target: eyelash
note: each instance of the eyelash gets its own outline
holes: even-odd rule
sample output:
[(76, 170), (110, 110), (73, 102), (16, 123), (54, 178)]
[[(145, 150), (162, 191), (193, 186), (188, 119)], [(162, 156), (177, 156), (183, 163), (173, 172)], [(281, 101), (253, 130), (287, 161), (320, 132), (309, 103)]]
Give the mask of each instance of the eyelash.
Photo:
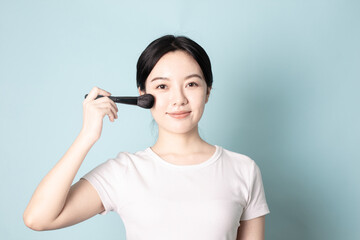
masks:
[[(157, 86), (156, 89), (163, 89), (165, 88), (160, 88), (160, 86), (167, 86), (165, 84), (161, 84)], [(196, 86), (200, 86), (195, 82), (191, 82), (187, 85), (192, 84), (194, 84)]]

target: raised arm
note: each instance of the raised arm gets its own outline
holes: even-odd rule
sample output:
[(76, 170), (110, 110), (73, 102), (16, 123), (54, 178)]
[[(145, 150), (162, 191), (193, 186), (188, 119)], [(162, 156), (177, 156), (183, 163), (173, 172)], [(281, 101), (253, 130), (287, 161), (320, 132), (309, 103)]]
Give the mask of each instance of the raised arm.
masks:
[(26, 226), (34, 230), (48, 230), (61, 228), (75, 224), (91, 217), (104, 210), (104, 208), (98, 195), (94, 188), (85, 180), (81, 180), (71, 186), (72, 183), (84, 159), (91, 148), (101, 136), (104, 115), (108, 115), (112, 123), (117, 116), (117, 106), (113, 101), (106, 97), (95, 100), (96, 96), (100, 94), (106, 96), (111, 94), (94, 86), (83, 103), (83, 126), (78, 136), (65, 154), (42, 180), (36, 189), (27, 207), (24, 212), (23, 217)]

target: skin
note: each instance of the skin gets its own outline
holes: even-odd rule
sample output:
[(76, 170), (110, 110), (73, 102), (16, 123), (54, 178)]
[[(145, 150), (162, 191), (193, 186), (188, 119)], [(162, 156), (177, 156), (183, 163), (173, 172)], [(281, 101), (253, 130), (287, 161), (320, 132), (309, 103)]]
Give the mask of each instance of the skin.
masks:
[[(159, 60), (146, 80), (146, 93), (154, 94), (155, 104), (151, 112), (159, 128), (159, 135), (156, 143), (150, 148), (165, 160), (173, 164), (182, 165), (198, 164), (208, 159), (214, 154), (215, 146), (209, 144), (202, 140), (198, 132), (198, 125), (209, 97), (211, 88), (207, 86), (201, 69), (195, 60), (189, 55), (182, 51), (174, 51), (166, 54)], [(99, 196), (90, 183), (83, 179), (71, 186), (77, 172), (91, 147), (100, 139), (104, 117), (107, 115), (113, 123), (118, 117), (116, 104), (107, 97), (95, 99), (97, 95), (111, 96), (110, 93), (95, 86), (83, 103), (83, 126), (78, 136), (65, 154), (44, 178), (37, 187), (23, 215), (24, 222), (29, 228), (39, 231), (57, 229), (76, 224), (104, 211), (104, 207)], [(246, 221), (242, 221), (238, 231), (237, 240), (259, 240), (264, 239), (264, 216)], [(182, 119), (172, 117), (171, 112), (186, 111), (190, 113)], [(138, 90), (140, 94), (145, 94), (145, 91)]]
[[(189, 165), (198, 163), (207, 160), (215, 151), (215, 147), (207, 143), (200, 138), (198, 131), (198, 125), (209, 97), (211, 88), (207, 86), (201, 68), (193, 58), (188, 54), (182, 51), (176, 51), (165, 54), (156, 64), (146, 80), (145, 88), (147, 93), (152, 94), (155, 98), (155, 104), (151, 111), (153, 117), (157, 123), (159, 128), (159, 136), (156, 143), (152, 146), (152, 150), (165, 160), (178, 165)], [(178, 119), (171, 117), (171, 113), (179, 111), (189, 111), (190, 113), (186, 118)], [(145, 92), (139, 90), (140, 94), (145, 94)]]
[(265, 216), (260, 217), (245, 221), (240, 221), (240, 226), (238, 229), (237, 240), (264, 240), (265, 236)]

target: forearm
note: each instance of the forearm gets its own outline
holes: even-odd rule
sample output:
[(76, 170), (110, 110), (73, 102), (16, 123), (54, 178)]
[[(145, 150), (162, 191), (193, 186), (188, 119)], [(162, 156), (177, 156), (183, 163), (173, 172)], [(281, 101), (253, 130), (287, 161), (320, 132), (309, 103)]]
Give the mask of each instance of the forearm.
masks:
[(65, 154), (47, 175), (45, 176), (36, 189), (24, 213), (24, 220), (28, 222), (37, 222), (38, 224), (41, 222), (50, 222), (56, 219), (63, 209), (69, 190), (76, 175), (85, 157), (95, 142), (93, 141), (89, 141), (85, 134), (81, 132)]

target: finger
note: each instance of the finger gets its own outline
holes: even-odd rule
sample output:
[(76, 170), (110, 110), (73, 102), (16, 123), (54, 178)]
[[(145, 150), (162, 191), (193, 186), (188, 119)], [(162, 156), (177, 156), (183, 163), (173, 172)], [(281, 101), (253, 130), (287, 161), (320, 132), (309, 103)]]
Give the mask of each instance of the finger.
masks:
[(114, 122), (114, 116), (112, 115), (108, 115), (110, 121), (113, 122)]
[(97, 87), (93, 87), (89, 93), (85, 100), (88, 101), (96, 99), (96, 98), (98, 95), (109, 96), (111, 95), (111, 93), (106, 91), (102, 89)]
[(110, 100), (110, 102), (113, 107), (116, 111), (117, 112), (118, 112), (118, 108), (116, 103), (114, 101)]
[(105, 103), (97, 104), (97, 107), (102, 109), (102, 111), (104, 115), (108, 115), (110, 117), (108, 118), (112, 118), (114, 119), (119, 117), (117, 117), (117, 113), (116, 109), (110, 104), (112, 103), (106, 102)]
[(115, 117), (116, 118), (114, 113), (112, 109), (111, 109), (110, 113), (108, 115), (110, 121), (113, 122), (115, 121)]
[(113, 118), (114, 116), (114, 119), (117, 119), (118, 118), (117, 114), (117, 110), (113, 107), (110, 108)]
[[(116, 112), (118, 112), (118, 108), (115, 102), (109, 98), (107, 97), (102, 97), (97, 99), (96, 98), (95, 103), (99, 104), (108, 103), (110, 103), (114, 108), (115, 110), (116, 108)], [(98, 106), (102, 106), (104, 105), (100, 105)]]

